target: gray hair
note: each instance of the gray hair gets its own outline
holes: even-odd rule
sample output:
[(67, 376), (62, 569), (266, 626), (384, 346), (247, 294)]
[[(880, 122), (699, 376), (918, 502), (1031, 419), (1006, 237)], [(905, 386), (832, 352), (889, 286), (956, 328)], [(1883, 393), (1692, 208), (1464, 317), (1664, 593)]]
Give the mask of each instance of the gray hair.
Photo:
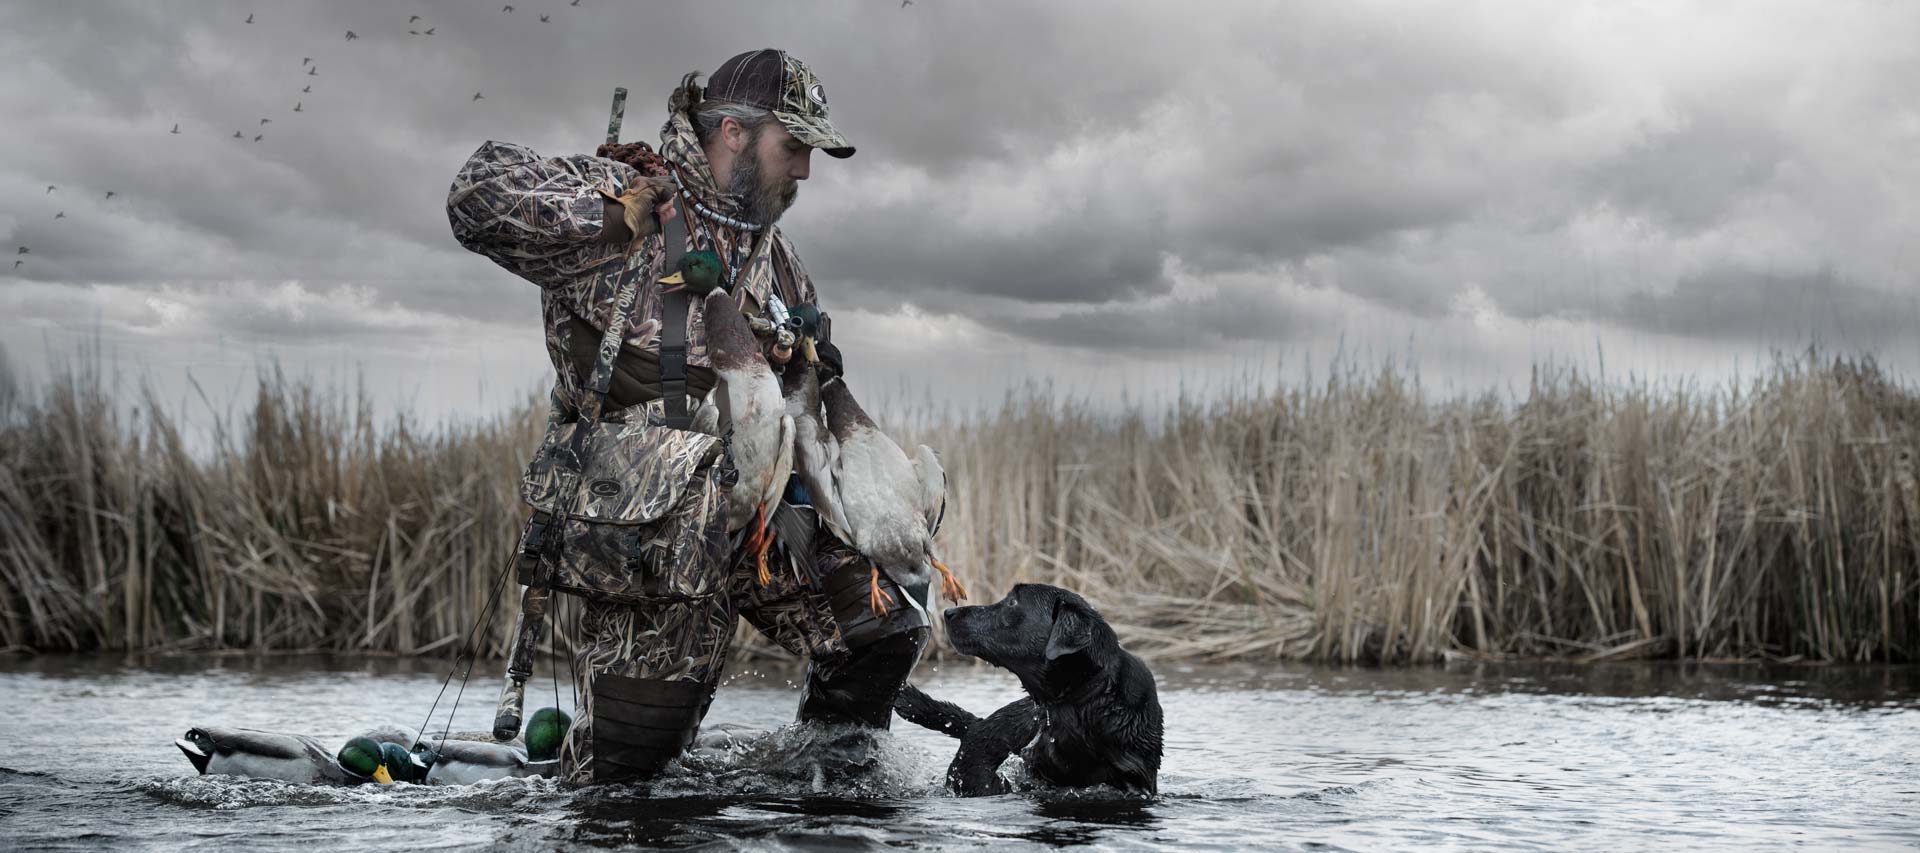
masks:
[(772, 111), (764, 108), (724, 101), (706, 101), (698, 105), (692, 112), (693, 123), (698, 143), (707, 145), (719, 131), (725, 118), (733, 118), (752, 134), (776, 119)]

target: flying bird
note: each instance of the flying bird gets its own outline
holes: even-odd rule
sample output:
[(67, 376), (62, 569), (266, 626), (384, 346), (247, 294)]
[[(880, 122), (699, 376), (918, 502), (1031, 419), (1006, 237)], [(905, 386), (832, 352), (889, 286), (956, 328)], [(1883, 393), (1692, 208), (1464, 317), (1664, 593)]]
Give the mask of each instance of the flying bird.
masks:
[(514, 11), (514, 7), (511, 5), (505, 5), (502, 10), (503, 12), (510, 13)]
[(302, 65), (304, 67), (312, 62), (312, 58), (304, 58), (303, 56), (303, 61)]
[(409, 30), (409, 34), (417, 36), (422, 34), (418, 30)]
[(106, 191), (105, 198), (109, 200), (115, 195), (115, 191)]
[(292, 111), (297, 112), (303, 111), (302, 108), (302, 102), (297, 101), (295, 106)]
[(264, 125), (270, 123), (270, 119), (266, 118), (261, 118), (258, 123), (263, 126)]
[(21, 246), (17, 249), (16, 255), (21, 255), (30, 254), (30, 250), (29, 247)]
[(484, 98), (480, 92), (476, 92), (473, 96), (470, 102), (480, 100)]
[(232, 138), (244, 138), (243, 134), (240, 131), (236, 130)]
[(412, 15), (409, 20), (409, 24), (416, 22), (421, 19), (421, 16), (416, 15)]
[(912, 4), (912, 0), (902, 0), (901, 8), (903, 9)]
[(546, 15), (539, 16), (539, 20), (544, 23), (545, 22), (549, 22), (549, 17), (550, 16)]
[(56, 214), (55, 219), (65, 218), (64, 211), (61, 211)]
[(308, 76), (317, 76), (317, 63), (309, 69)]
[(46, 193), (42, 194), (49, 194), (56, 189), (56, 185), (49, 185), (46, 189)]
[(258, 142), (263, 139), (263, 134), (259, 134), (261, 135), (256, 135), (253, 139), (253, 141)]
[(250, 24), (254, 23), (253, 18), (254, 17), (252, 13), (250, 13), (245, 22), (246, 24)]
[(574, 0), (568, 5), (572, 6), (577, 7), (580, 5), (580, 0)]
[(170, 133), (175, 134), (179, 134), (180, 132), (179, 127), (177, 123), (175, 123)]
[(311, 93), (311, 86), (310, 84), (303, 88), (302, 93)]
[(424, 35), (431, 36), (435, 34), (436, 27), (431, 27), (424, 31)]
[(16, 259), (14, 263), (14, 269), (18, 269), (24, 262), (24, 261)]
[(349, 41), (357, 39), (358, 37), (353, 31), (349, 30), (345, 32), (345, 39)]

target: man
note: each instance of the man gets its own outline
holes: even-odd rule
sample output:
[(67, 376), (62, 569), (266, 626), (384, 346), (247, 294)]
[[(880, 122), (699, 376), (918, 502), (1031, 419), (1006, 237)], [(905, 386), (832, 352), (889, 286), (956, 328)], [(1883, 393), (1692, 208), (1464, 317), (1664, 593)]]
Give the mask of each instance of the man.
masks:
[[(454, 235), (462, 245), (541, 287), (548, 353), (556, 370), (555, 406), (563, 419), (577, 412), (619, 278), (631, 270), (640, 270), (639, 309), (626, 332), (607, 405), (610, 421), (660, 414), (658, 348), (664, 315), (658, 281), (664, 274), (664, 243), (654, 217), (674, 217), (676, 194), (685, 213), (689, 248), (714, 250), (743, 309), (755, 315), (775, 296), (788, 307), (816, 302), (813, 284), (776, 223), (794, 202), (815, 147), (839, 159), (855, 150), (827, 120), (826, 92), (807, 66), (782, 50), (766, 49), (738, 54), (719, 66), (703, 91), (691, 73), (673, 94), (658, 153), (668, 175), (650, 178), (626, 163), (590, 156), (540, 157), (524, 147), (489, 141), (474, 153), (456, 177), (447, 202)], [(866, 563), (802, 511), (814, 543), (783, 541), (782, 546), (813, 568), (818, 584), (782, 575), (769, 586), (758, 583), (744, 547), (728, 558), (727, 595), (712, 603), (632, 607), (585, 601), (574, 639), (581, 710), (567, 746), (574, 781), (585, 782), (647, 776), (692, 738), (720, 675), (739, 614), (787, 651), (810, 658), (799, 718), (887, 728), (893, 699), (926, 644), (926, 618), (894, 590), (895, 609), (881, 618), (868, 612)], [(616, 736), (610, 703), (633, 703), (653, 726), (677, 733), (642, 762)], [(687, 323), (688, 386), (697, 398), (713, 387), (697, 307)], [(776, 370), (812, 368), (769, 340), (764, 351)], [(828, 343), (819, 352), (828, 369), (839, 370), (839, 352)], [(602, 705), (600, 736), (594, 736), (595, 702)], [(924, 603), (927, 589), (909, 591)]]

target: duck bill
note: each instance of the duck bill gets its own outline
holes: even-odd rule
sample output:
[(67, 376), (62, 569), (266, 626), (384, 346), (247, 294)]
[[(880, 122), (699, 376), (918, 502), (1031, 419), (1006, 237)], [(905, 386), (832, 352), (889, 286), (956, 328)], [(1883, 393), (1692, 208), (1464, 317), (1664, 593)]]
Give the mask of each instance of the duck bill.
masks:
[(392, 784), (393, 780), (389, 771), (385, 765), (378, 766), (372, 775), (373, 779), (383, 785)]
[(800, 348), (807, 362), (811, 364), (819, 363), (819, 359), (816, 348), (814, 339), (810, 336), (801, 338)]
[(671, 275), (658, 280), (659, 283), (666, 284), (684, 284), (684, 278), (681, 272), (677, 271)]

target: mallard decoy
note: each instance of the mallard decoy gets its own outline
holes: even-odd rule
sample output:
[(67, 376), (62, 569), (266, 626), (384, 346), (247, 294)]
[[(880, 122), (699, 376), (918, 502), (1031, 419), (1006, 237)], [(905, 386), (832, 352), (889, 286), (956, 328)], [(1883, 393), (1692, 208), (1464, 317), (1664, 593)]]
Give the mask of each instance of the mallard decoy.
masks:
[(566, 734), (571, 725), (571, 717), (557, 708), (547, 707), (535, 712), (527, 723), (525, 746), (491, 741), (435, 737), (417, 744), (412, 755), (422, 769), (418, 780), (426, 784), (465, 784), (494, 779), (541, 775), (543, 770), (533, 765), (557, 759)]
[(723, 419), (732, 431), (733, 460), (741, 479), (728, 493), (728, 530), (736, 530), (753, 525), (747, 545), (755, 555), (761, 585), (772, 582), (765, 555), (772, 541), (767, 523), (792, 471), (794, 422), (787, 416), (780, 385), (732, 295), (720, 284), (721, 262), (710, 250), (685, 253), (673, 274), (661, 280), (662, 284), (676, 285), (704, 299), (702, 316), (710, 364), (719, 378), (723, 392), (719, 397)]
[[(932, 539), (945, 509), (945, 475), (933, 450), (921, 444), (912, 459), (874, 423), (853, 397), (843, 378), (835, 377), (821, 384), (820, 392), (828, 429), (838, 446), (834, 461), (835, 504), (851, 538), (844, 539), (870, 561), (870, 607), (880, 616), (893, 598), (879, 586), (883, 570), (903, 590), (930, 581), (932, 569), (942, 574), (942, 590), (950, 600), (965, 600), (966, 589), (934, 554)], [(919, 610), (923, 605), (908, 595), (910, 605)]]
[(417, 759), (402, 746), (392, 742), (364, 736), (350, 739), (336, 756), (337, 766), (350, 777), (349, 781), (389, 784), (398, 781), (413, 781), (424, 772)]
[(364, 772), (346, 769), (313, 738), (241, 728), (195, 727), (174, 742), (201, 775), (225, 775), (303, 783), (359, 784), (376, 778), (373, 767), (359, 761), (359, 750), (355, 750), (356, 768), (364, 768)]

